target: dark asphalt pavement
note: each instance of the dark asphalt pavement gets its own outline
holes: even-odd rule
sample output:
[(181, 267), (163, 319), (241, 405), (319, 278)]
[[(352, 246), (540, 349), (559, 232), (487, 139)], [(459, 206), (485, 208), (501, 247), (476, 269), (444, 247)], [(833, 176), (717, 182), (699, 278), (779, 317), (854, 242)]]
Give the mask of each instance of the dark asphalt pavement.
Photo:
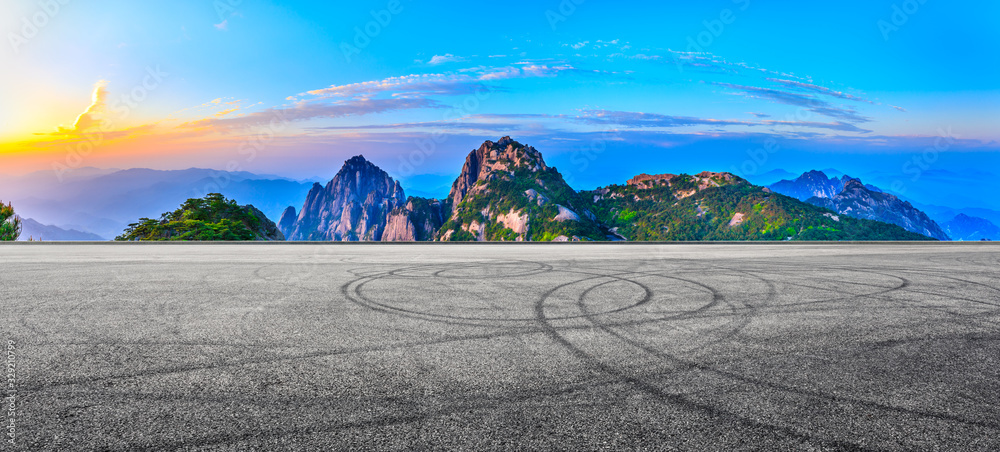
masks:
[(419, 449), (936, 450), (999, 450), (1000, 439), (1000, 246), (992, 245), (518, 245), (512, 246), (178, 245), (0, 245), (0, 337), (16, 367), (15, 449), (38, 450), (408, 450)]

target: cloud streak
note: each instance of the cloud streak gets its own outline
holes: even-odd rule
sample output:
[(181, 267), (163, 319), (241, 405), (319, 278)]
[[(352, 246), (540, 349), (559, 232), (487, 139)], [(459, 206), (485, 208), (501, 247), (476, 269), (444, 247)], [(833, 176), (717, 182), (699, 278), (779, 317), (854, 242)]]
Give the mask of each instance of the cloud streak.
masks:
[(852, 108), (837, 107), (830, 103), (810, 95), (787, 91), (721, 82), (712, 82), (715, 85), (739, 91), (745, 96), (752, 98), (765, 99), (779, 103), (803, 108), (818, 114), (854, 123), (860, 123), (871, 122), (870, 118), (860, 115)]
[(105, 80), (101, 80), (94, 84), (94, 89), (91, 96), (92, 102), (84, 112), (79, 115), (71, 129), (62, 129), (61, 131), (69, 133), (82, 133), (92, 128), (99, 126), (101, 122), (101, 116), (106, 109), (106, 105), (108, 93), (106, 86), (109, 83)]
[(262, 127), (289, 122), (297, 122), (320, 118), (338, 118), (383, 113), (400, 110), (432, 108), (444, 108), (439, 102), (429, 99), (393, 98), (382, 99), (361, 98), (349, 100), (329, 102), (320, 100), (300, 101), (291, 106), (270, 108), (239, 117), (227, 118), (207, 118), (183, 124), (182, 127), (196, 128), (205, 127), (224, 130), (238, 128)]
[(587, 110), (577, 117), (578, 121), (589, 124), (610, 125), (619, 125), (629, 127), (645, 128), (654, 127), (672, 127), (702, 125), (724, 126), (731, 125), (744, 125), (749, 126), (755, 124), (747, 121), (711, 119), (682, 116), (675, 116), (649, 113), (601, 110)]
[(768, 78), (765, 80), (772, 82), (781, 84), (786, 86), (842, 99), (873, 104), (873, 102), (869, 100), (843, 92), (837, 91), (818, 85), (790, 80), (772, 78)]
[(666, 128), (703, 125), (710, 126), (746, 126), (750, 127), (761, 126), (777, 126), (814, 128), (857, 133), (870, 133), (871, 130), (862, 129), (852, 124), (841, 121), (829, 123), (806, 121), (782, 121), (778, 120), (748, 121), (677, 116), (649, 113), (600, 110), (587, 110), (575, 118), (577, 121), (589, 124), (606, 125), (614, 125), (631, 128)]

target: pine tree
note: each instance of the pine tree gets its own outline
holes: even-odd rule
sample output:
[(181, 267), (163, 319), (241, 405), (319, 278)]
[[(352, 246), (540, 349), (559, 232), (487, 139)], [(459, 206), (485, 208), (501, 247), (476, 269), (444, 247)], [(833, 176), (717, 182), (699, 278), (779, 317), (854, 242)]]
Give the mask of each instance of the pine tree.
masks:
[(0, 200), (0, 241), (16, 241), (21, 232), (21, 220), (15, 213), (10, 203), (4, 204)]

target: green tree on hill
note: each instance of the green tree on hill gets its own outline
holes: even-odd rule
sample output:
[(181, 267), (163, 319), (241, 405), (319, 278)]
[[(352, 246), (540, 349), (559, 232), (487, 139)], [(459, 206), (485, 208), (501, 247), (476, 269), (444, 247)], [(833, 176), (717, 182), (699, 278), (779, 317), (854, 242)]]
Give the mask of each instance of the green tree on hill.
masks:
[(0, 241), (16, 241), (21, 233), (21, 220), (15, 213), (10, 203), (4, 204), (0, 201)]
[(212, 193), (203, 198), (188, 199), (176, 211), (164, 213), (159, 220), (140, 217), (139, 222), (130, 224), (123, 234), (115, 238), (119, 241), (238, 241), (261, 240), (285, 240), (274, 224), (259, 211), (251, 206), (241, 206), (217, 193)]

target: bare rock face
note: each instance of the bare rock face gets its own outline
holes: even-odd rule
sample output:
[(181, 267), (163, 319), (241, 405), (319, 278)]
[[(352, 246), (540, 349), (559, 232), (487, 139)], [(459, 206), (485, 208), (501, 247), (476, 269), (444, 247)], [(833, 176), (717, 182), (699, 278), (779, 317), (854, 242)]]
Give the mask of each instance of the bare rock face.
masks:
[(672, 174), (667, 174), (651, 175), (643, 173), (636, 176), (628, 180), (626, 184), (630, 186), (636, 186), (639, 188), (651, 188), (658, 185), (664, 184), (669, 185), (670, 181), (679, 176)]
[(523, 241), (525, 235), (529, 230), (529, 215), (522, 211), (515, 211), (512, 207), (506, 215), (497, 215), (497, 222), (501, 224), (505, 227), (511, 229), (514, 233), (518, 235), (517, 241)]
[(410, 197), (405, 206), (395, 209), (389, 213), (382, 241), (427, 241), (435, 239), (444, 220), (441, 202), (435, 199), (430, 199), (415, 197)]
[(397, 209), (390, 213), (388, 217), (385, 231), (380, 239), (383, 241), (417, 241), (416, 234), (416, 228), (410, 219), (409, 212), (404, 209)]
[(382, 170), (359, 155), (348, 160), (337, 174), (325, 187), (315, 184), (308, 194), (305, 202), (288, 236), (289, 240), (344, 241), (381, 241), (390, 215), (392, 211), (405, 205), (405, 198), (402, 187)]
[(294, 207), (288, 206), (283, 212), (277, 224), (278, 229), (280, 230), (285, 237), (289, 236), (297, 219), (297, 213)]
[(556, 204), (559, 212), (558, 215), (554, 217), (554, 221), (580, 221), (580, 216), (575, 212), (569, 209), (564, 206)]
[[(537, 206), (542, 206), (549, 201), (546, 197), (534, 189), (529, 189), (525, 191), (525, 195), (532, 201), (537, 202)], [(539, 184), (540, 186), (543, 184)]]

